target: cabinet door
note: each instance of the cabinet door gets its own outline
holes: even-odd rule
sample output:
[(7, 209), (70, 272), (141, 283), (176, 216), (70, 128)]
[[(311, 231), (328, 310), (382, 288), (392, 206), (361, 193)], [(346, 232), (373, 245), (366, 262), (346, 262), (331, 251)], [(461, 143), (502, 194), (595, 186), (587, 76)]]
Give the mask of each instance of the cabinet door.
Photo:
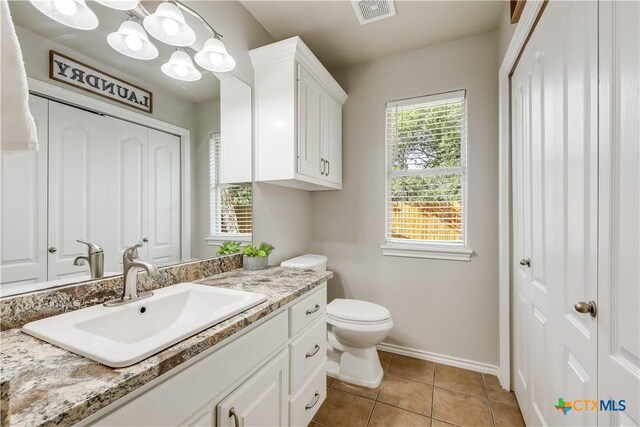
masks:
[(1, 181), (2, 185), (1, 198), (1, 215), (2, 260), (0, 266), (0, 274), (3, 290), (27, 284), (47, 281), (47, 189), (48, 111), (48, 100), (32, 95), (29, 100), (29, 107), (35, 120), (39, 144), (39, 151), (16, 154), (2, 154)]
[(327, 162), (324, 178), (336, 184), (342, 184), (342, 106), (332, 98), (329, 94), (325, 93), (323, 101), (324, 110), (323, 131), (323, 157)]
[(323, 96), (324, 90), (316, 80), (300, 65), (298, 66), (298, 173), (311, 177), (318, 178), (322, 178), (321, 168), (322, 148), (323, 143), (322, 138), (322, 112)]
[(217, 406), (218, 426), (226, 426), (233, 427), (237, 425), (246, 427), (251, 426), (288, 426), (287, 396), (288, 374), (288, 351), (283, 351)]
[(180, 190), (181, 186), (180, 177), (180, 137), (151, 129), (149, 129), (148, 162), (148, 186), (149, 190), (148, 207), (147, 237), (148, 241), (147, 258), (150, 263), (164, 264), (179, 261), (181, 254), (181, 201)]

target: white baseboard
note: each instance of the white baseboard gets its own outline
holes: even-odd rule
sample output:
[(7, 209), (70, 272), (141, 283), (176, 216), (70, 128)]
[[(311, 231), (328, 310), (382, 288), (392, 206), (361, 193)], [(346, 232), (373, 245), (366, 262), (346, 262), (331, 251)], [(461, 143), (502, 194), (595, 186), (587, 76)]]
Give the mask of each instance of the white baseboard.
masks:
[(380, 350), (392, 353), (443, 364), (488, 374), (497, 375), (498, 371), (498, 366), (488, 364), (480, 362), (439, 354), (386, 343), (382, 343), (376, 346)]

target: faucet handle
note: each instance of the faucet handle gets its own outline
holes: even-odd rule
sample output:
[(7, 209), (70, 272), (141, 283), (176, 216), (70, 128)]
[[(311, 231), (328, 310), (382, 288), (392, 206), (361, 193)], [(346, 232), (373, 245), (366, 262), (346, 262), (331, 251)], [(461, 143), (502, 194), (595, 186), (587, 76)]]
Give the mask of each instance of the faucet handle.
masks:
[(137, 249), (143, 247), (143, 244), (139, 243), (136, 244), (126, 249), (123, 254), (123, 259), (127, 259), (130, 260), (136, 259), (139, 257)]
[(93, 254), (103, 252), (103, 248), (97, 244), (90, 242), (85, 241), (81, 239), (78, 239), (77, 242), (84, 244), (88, 246), (88, 252), (90, 255)]

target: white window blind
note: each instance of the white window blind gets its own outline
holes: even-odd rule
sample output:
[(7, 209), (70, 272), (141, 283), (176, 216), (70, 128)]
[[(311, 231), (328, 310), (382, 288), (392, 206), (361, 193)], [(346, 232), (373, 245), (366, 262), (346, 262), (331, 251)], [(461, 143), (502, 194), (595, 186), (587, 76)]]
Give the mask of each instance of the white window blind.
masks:
[(466, 137), (465, 90), (386, 103), (386, 116), (387, 141), (386, 230), (386, 242), (392, 243), (465, 244), (465, 184), (466, 168), (465, 159)]
[(210, 150), (209, 154), (210, 170), (210, 232), (212, 236), (231, 240), (235, 237), (250, 236), (252, 232), (252, 187), (250, 183), (244, 184), (220, 184), (221, 152), (221, 139), (219, 133), (212, 133), (210, 137)]

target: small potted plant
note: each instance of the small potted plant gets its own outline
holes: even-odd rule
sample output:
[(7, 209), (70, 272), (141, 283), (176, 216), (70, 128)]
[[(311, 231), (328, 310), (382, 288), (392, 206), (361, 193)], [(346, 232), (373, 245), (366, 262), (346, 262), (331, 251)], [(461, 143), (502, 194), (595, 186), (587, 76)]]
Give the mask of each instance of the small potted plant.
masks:
[(217, 254), (221, 256), (234, 254), (242, 252), (241, 251), (241, 244), (240, 242), (230, 241), (224, 241), (220, 246), (217, 251)]
[(258, 247), (251, 245), (245, 246), (243, 250), (243, 269), (251, 271), (262, 270), (268, 268), (268, 259), (269, 255), (275, 248), (271, 244), (263, 242)]

